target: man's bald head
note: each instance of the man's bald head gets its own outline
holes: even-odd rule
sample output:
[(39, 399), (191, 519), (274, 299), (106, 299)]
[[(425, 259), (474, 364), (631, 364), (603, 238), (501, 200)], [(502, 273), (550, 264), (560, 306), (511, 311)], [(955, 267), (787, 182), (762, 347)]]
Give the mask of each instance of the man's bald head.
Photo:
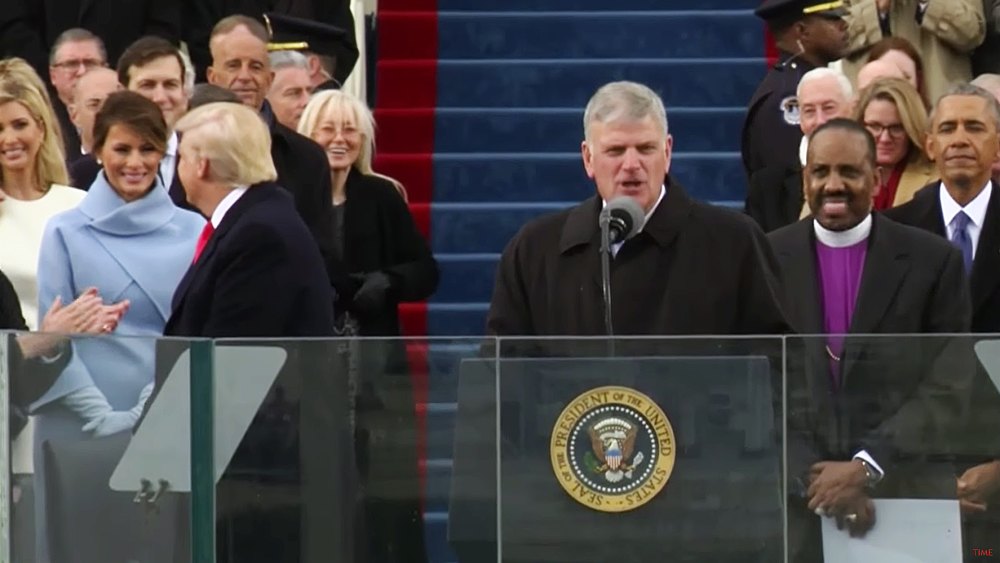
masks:
[(903, 71), (894, 63), (885, 59), (878, 59), (867, 63), (859, 70), (856, 81), (858, 90), (860, 91), (876, 80), (882, 78), (898, 78), (906, 80), (907, 78)]
[(99, 67), (89, 71), (79, 78), (74, 86), (72, 99), (67, 109), (71, 120), (79, 132), (81, 140), (81, 147), (88, 154), (92, 148), (94, 121), (97, 113), (101, 108), (108, 95), (122, 88), (115, 71), (106, 67)]

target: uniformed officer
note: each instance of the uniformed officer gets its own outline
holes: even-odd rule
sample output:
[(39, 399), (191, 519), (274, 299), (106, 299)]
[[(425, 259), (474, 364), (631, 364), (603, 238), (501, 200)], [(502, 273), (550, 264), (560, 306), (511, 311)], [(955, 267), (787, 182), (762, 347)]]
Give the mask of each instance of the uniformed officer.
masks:
[(359, 54), (353, 33), (348, 33), (347, 27), (343, 28), (321, 22), (272, 12), (264, 15), (272, 41), (268, 44), (268, 51), (293, 50), (304, 53), (310, 59), (310, 75), (313, 91), (339, 89), (356, 64)]
[(780, 51), (779, 61), (768, 73), (752, 97), (742, 131), (742, 160), (748, 180), (755, 174), (768, 167), (788, 168), (796, 164), (802, 134), (800, 130), (796, 89), (802, 75), (816, 67), (826, 65), (844, 56), (847, 46), (847, 25), (843, 17), (848, 13), (843, 1), (809, 0), (766, 0), (754, 13), (766, 21)]

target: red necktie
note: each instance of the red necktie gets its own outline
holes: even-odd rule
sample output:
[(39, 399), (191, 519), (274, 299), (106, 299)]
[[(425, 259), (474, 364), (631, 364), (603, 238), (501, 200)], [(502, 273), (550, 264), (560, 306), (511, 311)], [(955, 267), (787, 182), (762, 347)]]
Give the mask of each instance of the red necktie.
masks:
[(196, 262), (213, 234), (215, 229), (209, 220), (204, 227), (197, 241), (196, 247), (192, 263)]

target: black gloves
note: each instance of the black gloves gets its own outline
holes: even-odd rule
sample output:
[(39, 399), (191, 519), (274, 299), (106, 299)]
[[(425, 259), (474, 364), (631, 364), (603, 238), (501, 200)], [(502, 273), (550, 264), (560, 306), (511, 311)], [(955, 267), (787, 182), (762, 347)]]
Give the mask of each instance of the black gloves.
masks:
[(351, 308), (361, 313), (373, 313), (383, 309), (386, 305), (392, 285), (392, 281), (388, 275), (379, 271), (363, 274), (352, 274), (351, 278), (360, 283), (360, 288), (355, 292)]

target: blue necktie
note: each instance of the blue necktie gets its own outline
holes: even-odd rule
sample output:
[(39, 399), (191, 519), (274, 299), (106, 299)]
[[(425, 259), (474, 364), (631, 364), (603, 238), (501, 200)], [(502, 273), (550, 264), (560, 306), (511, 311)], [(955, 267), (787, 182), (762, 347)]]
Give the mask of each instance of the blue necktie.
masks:
[(972, 268), (973, 258), (973, 250), (971, 238), (968, 231), (968, 227), (971, 221), (968, 215), (963, 211), (959, 211), (952, 221), (953, 233), (951, 241), (961, 252), (966, 273), (970, 273)]

